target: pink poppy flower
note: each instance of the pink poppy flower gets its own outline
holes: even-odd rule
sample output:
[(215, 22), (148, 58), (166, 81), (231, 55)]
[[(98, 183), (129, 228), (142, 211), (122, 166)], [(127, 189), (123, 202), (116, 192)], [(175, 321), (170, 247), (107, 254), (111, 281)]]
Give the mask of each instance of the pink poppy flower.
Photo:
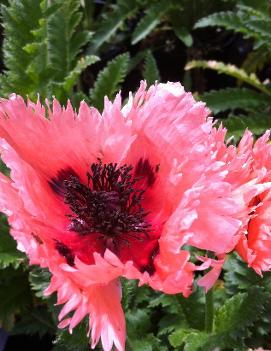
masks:
[(220, 128), (220, 132), (214, 131), (221, 147), (216, 146), (218, 151), (218, 158), (224, 161), (227, 166), (228, 174), (226, 178), (233, 186), (233, 195), (240, 204), (243, 209), (240, 213), (240, 218), (243, 223), (239, 233), (240, 237), (236, 247), (238, 253), (258, 274), (262, 274), (262, 271), (269, 271), (271, 268), (271, 179), (271, 146), (269, 143), (269, 132), (267, 132), (254, 143), (252, 134), (248, 131), (245, 132), (237, 148), (232, 145), (227, 148), (223, 142), (225, 132)]
[(209, 112), (201, 101), (196, 103), (190, 93), (185, 93), (181, 85), (177, 83), (158, 84), (147, 89), (143, 82), (134, 97), (130, 95), (128, 102), (122, 109), (120, 94), (112, 104), (107, 98), (102, 115), (82, 101), (78, 114), (72, 108), (70, 103), (63, 109), (55, 99), (52, 109), (30, 101), (26, 105), (21, 97), (14, 95), (0, 102), (0, 130), (2, 158), (11, 170), (11, 180), (1, 174), (0, 181), (0, 210), (8, 215), (12, 234), (18, 242), (18, 248), (26, 252), (31, 263), (49, 268), (53, 278), (45, 294), (57, 293), (57, 303), (64, 305), (59, 315), (60, 327), (68, 327), (70, 332), (85, 316), (89, 316), (89, 324), (93, 348), (101, 338), (103, 349), (109, 351), (114, 345), (120, 351), (124, 350), (125, 338), (125, 322), (121, 304), (121, 290), (119, 278), (138, 279), (140, 284), (148, 284), (154, 289), (170, 294), (181, 293), (186, 297), (190, 294), (195, 266), (189, 262), (189, 252), (183, 249), (184, 244), (214, 251), (217, 255), (231, 250), (236, 243), (236, 235), (241, 223), (237, 217), (238, 205), (232, 197), (230, 184), (225, 179), (224, 162), (217, 161), (212, 142), (212, 119), (207, 118)]

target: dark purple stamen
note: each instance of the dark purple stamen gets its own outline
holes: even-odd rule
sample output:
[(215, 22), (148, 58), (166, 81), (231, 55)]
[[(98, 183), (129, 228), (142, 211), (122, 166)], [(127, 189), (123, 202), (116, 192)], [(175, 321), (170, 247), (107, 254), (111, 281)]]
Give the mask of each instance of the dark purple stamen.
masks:
[(53, 191), (57, 194), (61, 196), (64, 196), (65, 192), (65, 188), (64, 183), (65, 180), (69, 179), (70, 176), (77, 176), (74, 170), (70, 167), (59, 171), (58, 170), (57, 176), (53, 178), (49, 181), (49, 184)]
[[(141, 240), (148, 236), (150, 225), (146, 220), (147, 212), (143, 209), (142, 204), (143, 195), (145, 191), (136, 188), (136, 184), (140, 180), (132, 175), (133, 167), (126, 165), (118, 167), (116, 163), (104, 164), (100, 161), (91, 165), (91, 173), (87, 173), (88, 181), (87, 185), (82, 184), (76, 176), (71, 175), (68, 180), (64, 180), (65, 192), (65, 201), (70, 207), (74, 214), (70, 215), (71, 224), (69, 229), (83, 235), (85, 235), (93, 232), (102, 234), (105, 238), (111, 238), (126, 241), (129, 236)], [(121, 238), (121, 234), (125, 234), (125, 238)]]

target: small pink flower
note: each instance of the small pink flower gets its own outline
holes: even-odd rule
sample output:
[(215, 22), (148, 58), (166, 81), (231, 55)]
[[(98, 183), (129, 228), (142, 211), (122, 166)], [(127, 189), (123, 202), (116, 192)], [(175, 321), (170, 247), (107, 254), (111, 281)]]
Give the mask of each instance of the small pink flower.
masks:
[(11, 180), (1, 174), (0, 181), (0, 210), (8, 214), (12, 234), (18, 243), (18, 248), (26, 252), (31, 263), (49, 268), (53, 278), (45, 294), (57, 292), (58, 304), (64, 304), (59, 316), (61, 328), (69, 326), (70, 332), (85, 316), (89, 316), (89, 325), (93, 348), (100, 338), (105, 351), (111, 350), (114, 344), (119, 351), (124, 350), (125, 338), (125, 322), (121, 304), (121, 289), (119, 278), (138, 279), (140, 284), (148, 284), (154, 289), (170, 294), (181, 293), (186, 297), (190, 294), (195, 266), (189, 262), (190, 253), (182, 248), (185, 244), (222, 254), (231, 250), (235, 246), (241, 222), (238, 218), (239, 205), (232, 196), (232, 186), (227, 180), (223, 162), (217, 161), (213, 143), (212, 120), (207, 117), (209, 112), (201, 102), (196, 103), (190, 93), (185, 93), (181, 85), (177, 83), (158, 84), (147, 89), (143, 82), (137, 93), (129, 98), (128, 102), (122, 109), (120, 94), (113, 103), (105, 99), (105, 107), (101, 117), (97, 110), (82, 102), (77, 115), (69, 104), (63, 109), (55, 99), (52, 109), (29, 101), (26, 105), (21, 97), (14, 95), (8, 100), (0, 100), (0, 130), (2, 158), (11, 170)]

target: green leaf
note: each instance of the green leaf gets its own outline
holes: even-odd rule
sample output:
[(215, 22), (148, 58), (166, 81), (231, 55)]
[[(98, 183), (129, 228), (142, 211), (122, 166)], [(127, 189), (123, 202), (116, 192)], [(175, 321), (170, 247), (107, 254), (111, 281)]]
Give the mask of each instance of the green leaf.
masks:
[(86, 56), (79, 59), (76, 65), (70, 73), (65, 78), (63, 85), (64, 90), (69, 94), (72, 88), (76, 83), (81, 73), (89, 66), (100, 60), (97, 56), (92, 55), (90, 56)]
[(47, 37), (44, 38), (48, 40), (48, 60), (54, 71), (54, 79), (57, 81), (63, 81), (68, 74), (73, 70), (77, 62), (77, 58), (81, 51), (83, 46), (90, 40), (90, 33), (82, 30), (77, 30), (82, 19), (82, 14), (80, 10), (80, 0), (67, 0), (63, 2), (60, 2), (61, 7), (54, 11), (48, 19), (47, 30)]
[(264, 65), (269, 63), (271, 59), (271, 51), (268, 51), (268, 50), (265, 45), (263, 45), (256, 50), (249, 52), (245, 60), (242, 65), (242, 67), (245, 71), (250, 72), (255, 72), (259, 71), (263, 69)]
[(26, 95), (29, 91), (33, 83), (31, 77), (27, 74), (26, 70), (33, 58), (23, 48), (34, 40), (33, 30), (38, 27), (42, 14), (39, 1), (33, 0), (26, 0), (24, 1), (9, 1), (8, 6), (1, 6), (2, 22), (4, 30), (4, 34), (3, 50), (5, 69), (4, 73), (1, 77), (1, 94), (6, 96), (15, 91), (19, 94)]
[(186, 64), (185, 69), (188, 70), (195, 68), (211, 69), (217, 71), (218, 73), (222, 73), (236, 78), (241, 81), (246, 83), (256, 88), (267, 95), (271, 95), (271, 91), (261, 83), (257, 76), (253, 73), (248, 74), (248, 73), (232, 64), (226, 64), (222, 62), (213, 60), (208, 61), (200, 60), (192, 60)]
[(192, 333), (196, 333), (197, 331), (193, 329), (190, 329), (182, 328), (173, 332), (169, 337), (170, 344), (175, 348), (182, 346), (185, 342), (188, 335)]
[(10, 1), (9, 6), (3, 7), (4, 29), (5, 38), (4, 41), (4, 63), (7, 69), (2, 77), (2, 84), (3, 94), (8, 94), (15, 91), (25, 97), (36, 98), (38, 92), (42, 99), (54, 95), (64, 104), (71, 93), (71, 85), (76, 82), (79, 74), (86, 65), (77, 61), (82, 50), (90, 38), (90, 33), (81, 28), (82, 12), (81, 14), (80, 0), (70, 0), (64, 1), (56, 0), (53, 4), (44, 0), (38, 1), (25, 0), (21, 2), (15, 1)]
[(0, 325), (8, 331), (12, 328), (14, 323), (16, 314), (23, 310), (31, 304), (32, 300), (31, 294), (28, 283), (27, 274), (20, 268), (16, 270), (11, 268), (7, 268), (4, 270), (0, 271), (0, 283), (1, 287), (0, 292)]
[(21, 316), (20, 320), (16, 324), (12, 331), (12, 334), (23, 334), (32, 335), (37, 334), (41, 337), (47, 334), (54, 334), (55, 332), (56, 326), (53, 321), (52, 317), (48, 310), (44, 307), (36, 307), (36, 309), (29, 311)]
[(225, 286), (227, 293), (232, 295), (240, 292), (244, 292), (248, 290), (251, 286), (265, 283), (265, 281), (269, 281), (271, 273), (267, 272), (265, 273), (264, 277), (259, 276), (254, 270), (248, 267), (246, 263), (242, 260), (236, 254), (232, 254), (227, 256), (226, 262), (224, 266), (225, 273), (224, 274)]
[(156, 61), (153, 55), (150, 51), (148, 51), (145, 58), (143, 74), (144, 79), (146, 80), (148, 85), (155, 83), (155, 81), (159, 81), (161, 80), (159, 72)]
[(57, 333), (56, 340), (55, 338), (54, 343), (56, 346), (51, 350), (54, 351), (89, 351), (90, 347), (89, 342), (89, 337), (87, 336), (88, 330), (88, 324), (87, 319), (83, 320), (76, 328), (75, 327), (72, 334), (69, 333), (68, 330), (58, 330)]
[(199, 97), (204, 101), (214, 114), (224, 111), (229, 110), (240, 109), (247, 110), (260, 108), (261, 109), (270, 106), (270, 99), (265, 94), (259, 93), (251, 89), (242, 88), (226, 88), (205, 93)]
[(256, 286), (250, 288), (247, 292), (237, 294), (232, 297), (226, 301), (222, 307), (216, 311), (214, 319), (214, 332), (218, 334), (219, 333), (223, 333), (225, 336), (225, 338), (242, 339), (247, 335), (247, 328), (252, 325), (256, 320), (260, 318), (263, 311), (264, 310), (263, 303), (267, 297), (267, 294), (265, 293), (263, 288)]
[(231, 115), (226, 119), (221, 120), (226, 128), (227, 128), (229, 136), (233, 135), (238, 139), (242, 136), (246, 128), (250, 130), (256, 135), (260, 135), (264, 133), (264, 132), (271, 127), (271, 116), (270, 112), (255, 112), (248, 115), (242, 115), (234, 116), (236, 115)]
[(25, 255), (21, 252), (17, 250), (16, 246), (17, 246), (16, 242), (9, 233), (9, 227), (4, 217), (5, 216), (0, 215), (0, 269), (3, 269), (9, 266), (11, 266), (15, 268), (15, 269), (19, 267), (25, 260)]
[(132, 43), (133, 45), (137, 43), (143, 39), (149, 34), (153, 31), (153, 30), (160, 22), (165, 13), (169, 10), (170, 6), (170, 2), (162, 0), (149, 6), (146, 10), (145, 14), (138, 23), (133, 33), (132, 38)]
[(257, 46), (263, 43), (270, 47), (271, 33), (271, 19), (266, 14), (251, 7), (247, 6), (238, 5), (236, 11), (219, 12), (200, 19), (195, 25), (194, 28), (203, 28), (209, 26), (218, 26), (223, 27), (229, 30), (234, 30), (235, 32), (239, 32), (243, 34), (245, 38), (252, 38), (256, 40)]
[(193, 39), (192, 35), (191, 35), (186, 27), (182, 26), (173, 26), (173, 31), (174, 29), (175, 34), (187, 47), (191, 47), (193, 43)]
[(99, 26), (91, 41), (91, 43), (87, 51), (88, 54), (96, 54), (102, 45), (110, 39), (117, 31), (123, 24), (125, 20), (134, 14), (137, 9), (137, 4), (136, 0), (118, 0), (115, 6), (113, 11), (106, 14), (103, 21), (98, 21)]
[(106, 67), (99, 73), (96, 81), (93, 88), (90, 92), (90, 97), (92, 104), (101, 110), (103, 106), (104, 96), (108, 96), (109, 99), (113, 98), (114, 94), (119, 90), (120, 86), (124, 79), (128, 70), (129, 56), (128, 52), (123, 54), (119, 55), (114, 59), (108, 63)]
[(245, 34), (247, 33), (247, 29), (246, 29), (241, 17), (239, 13), (230, 11), (225, 11), (227, 12), (220, 12), (209, 15), (200, 19), (200, 20), (195, 23), (194, 27), (195, 29), (200, 28), (204, 28), (210, 26), (217, 26), (224, 27), (228, 29), (244, 33)]
[(197, 329), (203, 329), (204, 325), (205, 309), (205, 295), (203, 289), (197, 287), (195, 291), (187, 298), (182, 297), (184, 296), (178, 296), (178, 300), (181, 305), (184, 312), (185, 317), (187, 325), (188, 325), (192, 328)]
[(36, 296), (40, 298), (46, 299), (46, 297), (44, 297), (44, 291), (48, 286), (50, 282), (50, 278), (51, 276), (50, 272), (46, 269), (43, 269), (37, 266), (36, 266), (32, 268), (29, 274), (29, 279), (30, 285), (32, 290), (34, 290)]

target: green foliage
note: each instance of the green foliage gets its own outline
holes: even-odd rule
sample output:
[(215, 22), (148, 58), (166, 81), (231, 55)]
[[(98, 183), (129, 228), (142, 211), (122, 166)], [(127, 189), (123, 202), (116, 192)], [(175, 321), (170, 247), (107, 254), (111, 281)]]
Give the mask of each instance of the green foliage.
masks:
[(56, 326), (49, 311), (46, 306), (39, 306), (29, 312), (22, 315), (20, 319), (15, 325), (15, 326), (12, 330), (12, 334), (23, 334), (32, 335), (36, 334), (41, 337), (47, 334), (51, 334), (54, 335)]
[(21, 252), (17, 250), (15, 241), (9, 233), (9, 227), (5, 218), (5, 217), (0, 214), (0, 269), (4, 269), (10, 266), (14, 268), (18, 268), (25, 260), (25, 255)]
[(228, 294), (233, 295), (237, 293), (246, 291), (246, 290), (255, 285), (268, 283), (270, 280), (270, 273), (265, 273), (264, 277), (259, 276), (253, 269), (248, 269), (247, 264), (240, 259), (236, 254), (232, 254), (227, 257), (226, 263), (224, 267), (225, 271), (224, 277), (225, 281), (225, 287)]
[(45, 298), (43, 293), (44, 291), (48, 286), (50, 282), (50, 278), (51, 276), (50, 272), (46, 269), (43, 269), (37, 266), (36, 266), (31, 269), (31, 270), (29, 274), (29, 280), (31, 288), (34, 292), (36, 296), (43, 299)]
[(202, 60), (194, 60), (187, 63), (185, 67), (186, 70), (196, 68), (211, 69), (217, 71), (218, 73), (222, 73), (233, 77), (237, 79), (254, 87), (267, 95), (271, 95), (271, 90), (267, 88), (264, 84), (260, 82), (259, 78), (253, 73), (248, 74), (248, 73), (232, 64), (225, 64), (225, 63), (213, 60), (206, 61)]
[(170, 2), (162, 0), (158, 2), (154, 2), (151, 6), (146, 9), (146, 13), (145, 14), (138, 23), (137, 26), (134, 31), (132, 37), (132, 44), (136, 44), (137, 43), (143, 39), (154, 30), (154, 29), (160, 22), (163, 15), (169, 10), (170, 6)]
[(81, 322), (79, 326), (78, 326), (74, 329), (72, 334), (69, 333), (68, 330), (58, 330), (57, 333), (54, 343), (55, 345), (52, 350), (53, 351), (89, 351), (90, 348), (89, 343), (89, 338), (87, 337), (88, 327), (86, 319), (82, 322)]
[(1, 285), (0, 294), (0, 325), (5, 329), (10, 331), (13, 326), (15, 321), (15, 316), (20, 312), (25, 311), (27, 307), (31, 304), (31, 294), (28, 283), (27, 274), (21, 267), (16, 270), (10, 267), (9, 267), (4, 270), (0, 270), (0, 281)]
[(242, 109), (243, 110), (260, 109), (262, 110), (270, 105), (270, 99), (265, 94), (259, 93), (251, 89), (243, 88), (227, 88), (225, 89), (215, 90), (205, 93), (200, 96), (200, 99), (204, 101), (214, 114), (228, 110)]
[(229, 115), (227, 119), (222, 120), (225, 127), (227, 128), (229, 137), (231, 135), (235, 136), (237, 140), (242, 136), (246, 128), (247, 128), (255, 134), (259, 136), (265, 132), (265, 130), (269, 129), (271, 125), (271, 119), (270, 112), (254, 112), (256, 113), (251, 113), (247, 115)]
[(23, 49), (26, 45), (34, 41), (34, 36), (33, 32), (39, 25), (42, 14), (39, 1), (33, 0), (27, 0), (23, 1), (9, 1), (9, 6), (2, 6), (1, 10), (3, 19), (3, 25), (5, 32), (5, 38), (3, 45), (3, 51), (6, 71), (1, 78), (1, 93), (5, 95), (15, 91), (20, 94), (25, 95), (27, 94), (32, 86), (32, 79), (27, 73), (26, 69), (31, 63), (33, 58)]
[(104, 17), (101, 23), (100, 22), (96, 32), (93, 37), (87, 52), (92, 54), (97, 53), (102, 45), (110, 40), (110, 39), (124, 23), (126, 19), (127, 19), (135, 13), (138, 8), (136, 0), (118, 0), (115, 6), (111, 6), (111, 11), (103, 13)]
[(145, 80), (146, 80), (148, 85), (155, 83), (155, 81), (160, 81), (160, 76), (156, 61), (153, 55), (149, 50), (146, 54), (146, 59), (145, 57), (143, 76)]
[(175, 26), (177, 25), (173, 26), (174, 31), (176, 35), (187, 47), (191, 47), (193, 43), (193, 39), (192, 35), (191, 35), (186, 27), (182, 26)]
[(263, 288), (257, 287), (252, 287), (246, 292), (237, 294), (224, 302), (224, 304), (216, 311), (214, 321), (214, 328), (213, 332), (209, 334), (201, 331), (197, 331), (194, 329), (183, 328), (175, 331), (169, 338), (172, 346), (177, 347), (184, 345), (184, 350), (195, 351), (205, 351), (212, 350), (218, 347), (223, 350), (239, 347), (245, 347), (245, 339), (248, 335), (248, 328), (261, 318), (264, 308), (263, 302), (264, 300), (271, 297), (264, 290)]
[(118, 56), (107, 64), (107, 65), (99, 74), (93, 88), (90, 92), (91, 103), (99, 109), (102, 110), (104, 100), (104, 96), (108, 96), (109, 99), (112, 99), (114, 95), (119, 89), (121, 84), (125, 78), (128, 68), (129, 58), (129, 54), (125, 53)]
[(257, 47), (264, 45), (271, 49), (271, 18), (264, 12), (248, 6), (238, 5), (237, 11), (220, 12), (212, 14), (206, 17), (202, 18), (195, 24), (195, 28), (201, 28), (209, 26), (218, 26), (223, 27), (227, 29), (242, 33), (245, 38), (253, 38), (255, 41)]
[[(82, 48), (90, 40), (90, 33), (84, 30), (79, 31), (80, 23), (82, 17), (79, 0), (57, 1), (52, 5), (48, 5), (46, 1), (32, 1), (28, 0), (20, 2), (10, 2), (9, 6), (3, 7), (2, 11), (4, 20), (4, 27), (7, 34), (5, 38), (4, 45), (5, 64), (7, 69), (5, 73), (2, 77), (2, 94), (7, 95), (14, 91), (24, 96), (28, 95), (35, 99), (38, 93), (44, 98), (54, 95), (60, 100), (65, 102), (82, 71), (89, 65), (98, 60), (94, 57), (79, 58)], [(18, 33), (18, 25), (20, 28), (20, 33)]]

